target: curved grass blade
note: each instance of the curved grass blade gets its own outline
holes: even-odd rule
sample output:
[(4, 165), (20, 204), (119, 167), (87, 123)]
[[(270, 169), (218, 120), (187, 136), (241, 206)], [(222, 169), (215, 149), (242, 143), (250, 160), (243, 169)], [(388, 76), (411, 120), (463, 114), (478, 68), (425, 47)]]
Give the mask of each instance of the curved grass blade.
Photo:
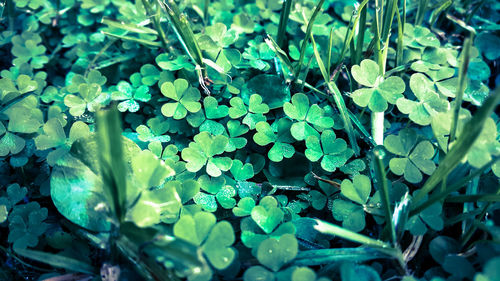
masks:
[(285, 40), (286, 34), (286, 29), (291, 9), (291, 5), (293, 1), (294, 0), (284, 0), (280, 14), (280, 18), (278, 27), (277, 40), (276, 38), (277, 45), (281, 48), (285, 47), (283, 45)]
[(353, 149), (355, 153), (355, 155), (359, 155), (360, 150), (358, 144), (357, 146), (356, 138), (352, 124), (349, 116), (348, 111), (342, 96), (335, 83), (329, 80), (328, 74), (319, 53), (313, 36), (311, 34), (311, 40), (313, 47), (314, 53), (319, 67), (325, 81), (329, 90), (332, 94), (335, 102), (340, 113), (350, 142)]
[(351, 248), (329, 249), (320, 249), (316, 250), (300, 251), (297, 255), (293, 263), (294, 265), (301, 266), (311, 266), (327, 264), (337, 262), (347, 261), (356, 262), (363, 262), (371, 260), (380, 259), (389, 259), (393, 258), (393, 257), (374, 248), (362, 247), (358, 248)]
[(349, 230), (333, 224), (317, 219), (315, 219), (316, 225), (314, 225), (314, 229), (324, 234), (334, 235), (353, 242), (359, 243), (366, 246), (370, 246), (384, 248), (391, 248), (391, 246), (385, 242), (380, 240), (374, 239), (369, 237)]
[(386, 229), (388, 229), (390, 234), (390, 241), (394, 247), (397, 243), (397, 238), (395, 226), (392, 215), (391, 204), (390, 205), (388, 185), (383, 160), (385, 157), (386, 153), (383, 146), (379, 146), (373, 149), (374, 164), (376, 176), (377, 181), (382, 195), (382, 199), (383, 205), (386, 221)]
[(18, 254), (24, 257), (43, 263), (50, 265), (56, 268), (61, 268), (66, 269), (70, 271), (91, 274), (95, 274), (96, 270), (91, 265), (81, 261), (56, 254), (53, 254), (35, 250), (26, 249), (14, 248), (14, 251)]
[(109, 109), (101, 110), (97, 112), (96, 120), (97, 126), (97, 141), (100, 153), (98, 157), (103, 183), (104, 191), (114, 213), (120, 224), (123, 220), (125, 215), (126, 195), (127, 186), (126, 181), (127, 172), (123, 155), (121, 120), (115, 104)]
[(486, 120), (493, 112), (500, 99), (500, 87), (497, 87), (488, 97), (480, 108), (476, 112), (469, 122), (466, 123), (464, 127), (463, 132), (459, 137), (438, 167), (426, 182), (419, 192), (414, 198), (414, 204), (418, 203), (430, 192), (435, 188), (435, 186), (445, 179), (448, 175), (463, 159), (479, 136)]
[[(301, 70), (304, 58), (307, 45), (310, 38), (311, 37), (312, 29), (314, 22), (319, 12), (320, 11), (325, 0), (320, 0), (315, 8), (311, 17), (307, 24), (306, 33), (301, 46), (299, 60), (294, 72), (294, 77), (298, 77)], [(327, 81), (329, 80), (324, 80)]]

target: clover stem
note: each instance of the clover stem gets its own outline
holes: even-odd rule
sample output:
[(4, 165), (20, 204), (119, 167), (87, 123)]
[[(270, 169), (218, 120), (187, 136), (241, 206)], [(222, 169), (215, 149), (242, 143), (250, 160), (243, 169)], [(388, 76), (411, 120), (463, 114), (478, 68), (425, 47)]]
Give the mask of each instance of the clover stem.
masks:
[(371, 113), (372, 131), (372, 136), (374, 140), (377, 145), (383, 145), (384, 133), (384, 112), (373, 112)]

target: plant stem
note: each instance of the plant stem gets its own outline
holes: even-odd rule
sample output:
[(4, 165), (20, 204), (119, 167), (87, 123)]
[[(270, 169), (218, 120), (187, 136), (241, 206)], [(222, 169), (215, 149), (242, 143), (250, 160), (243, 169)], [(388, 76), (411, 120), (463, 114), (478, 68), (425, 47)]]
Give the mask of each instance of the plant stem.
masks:
[(392, 218), (392, 213), (389, 196), (389, 190), (383, 160), (385, 156), (385, 151), (383, 147), (379, 146), (379, 147), (374, 148), (373, 152), (376, 177), (382, 197), (386, 222), (386, 228), (388, 228), (390, 233), (390, 240), (394, 248), (397, 244), (397, 240), (394, 222)]
[(453, 110), (453, 114), (452, 121), (450, 129), (450, 135), (448, 141), (448, 150), (450, 144), (455, 140), (458, 121), (460, 111), (465, 88), (466, 77), (470, 59), (470, 51), (472, 44), (472, 38), (473, 34), (471, 33), (470, 37), (465, 40), (462, 55), (462, 59), (459, 72), (459, 86), (456, 95), (455, 102), (455, 106)]

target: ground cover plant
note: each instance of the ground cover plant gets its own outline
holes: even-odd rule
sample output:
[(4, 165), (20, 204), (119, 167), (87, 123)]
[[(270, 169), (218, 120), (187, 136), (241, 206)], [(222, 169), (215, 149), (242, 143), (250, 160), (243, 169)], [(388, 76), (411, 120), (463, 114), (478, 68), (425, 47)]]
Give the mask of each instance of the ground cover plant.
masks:
[(255, 0), (1, 0), (0, 5), (0, 253), (0, 280), (308, 280), (374, 281), (379, 280), (463, 280), (486, 281), (500, 280), (500, 160), (500, 123), (496, 108), (500, 100), (500, 3), (493, 0)]

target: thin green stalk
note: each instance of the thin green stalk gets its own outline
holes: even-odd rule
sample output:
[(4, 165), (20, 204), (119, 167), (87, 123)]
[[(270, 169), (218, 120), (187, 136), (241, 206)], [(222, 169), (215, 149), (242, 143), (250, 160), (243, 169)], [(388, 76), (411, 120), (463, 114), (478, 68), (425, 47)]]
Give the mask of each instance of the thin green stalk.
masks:
[[(399, 11), (396, 14), (397, 18), (398, 28), (397, 45), (396, 54), (396, 62), (395, 67), (397, 67), (401, 65), (403, 61), (404, 33), (404, 24), (401, 18)], [(403, 0), (403, 15), (405, 12), (406, 0)]]
[(314, 229), (321, 233), (326, 234), (337, 236), (350, 241), (362, 244), (362, 245), (376, 247), (391, 249), (392, 247), (384, 241), (374, 239), (369, 237), (349, 230), (333, 224), (317, 219), (315, 219), (316, 225), (314, 225)]
[(467, 16), (464, 23), (469, 24), (471, 19), (476, 15), (478, 10), (482, 7), (485, 2), (486, 4), (486, 0), (483, 0), (477, 4), (468, 14), (467, 12)]
[(383, 162), (386, 153), (383, 147), (380, 146), (373, 149), (373, 157), (376, 177), (381, 193), (386, 222), (386, 228), (388, 228), (390, 235), (390, 240), (394, 248), (397, 244), (396, 232), (394, 222), (392, 218), (392, 214), (391, 205), (389, 197), (389, 189), (385, 169)]
[(471, 148), (474, 143), (479, 136), (487, 119), (492, 113), (500, 100), (500, 87), (497, 87), (488, 97), (474, 115), (471, 120), (465, 124), (463, 131), (448, 153), (438, 167), (426, 182), (419, 192), (414, 198), (414, 203), (416, 203), (423, 199), (425, 195), (432, 191), (436, 185), (440, 183), (462, 160)]
[(356, 47), (354, 57), (353, 55), (354, 59), (352, 62), (353, 65), (358, 64), (361, 62), (361, 58), (363, 49), (365, 34), (366, 26), (367, 13), (367, 9), (366, 7), (362, 7), (360, 11), (359, 24), (358, 33), (356, 41)]
[(334, 28), (333, 26), (330, 30), (328, 43), (327, 54), (327, 63), (326, 61), (327, 73), (328, 77), (330, 77), (331, 73), (331, 57), (333, 45)]
[[(352, 46), (353, 45), (353, 41), (352, 41), (359, 22), (361, 13), (360, 12), (366, 5), (368, 1), (369, 0), (364, 0), (359, 6), (357, 11), (356, 12), (351, 18), (349, 23), (348, 30), (344, 39), (344, 42), (339, 59), (337, 62), (337, 67), (335, 68), (339, 68), (343, 63), (346, 54), (349, 49), (348, 46)], [(331, 80), (336, 81), (338, 77), (339, 73), (340, 72), (335, 72)], [(351, 52), (351, 56), (354, 56), (355, 52), (355, 50), (350, 50)]]
[[(461, 241), (461, 247), (464, 247), (472, 237), (476, 231), (478, 227), (478, 224), (474, 223), (472, 225), (464, 235), (462, 236)], [(488, 208), (492, 205), (491, 201), (484, 206), (483, 205), (482, 210), (478, 217), (475, 221), (479, 223), (484, 217), (486, 215)]]
[(166, 35), (161, 25), (159, 14), (154, 12), (152, 7), (148, 0), (142, 0), (143, 5), (146, 11), (147, 15), (153, 19), (153, 24), (160, 38), (163, 49), (167, 49), (168, 45), (169, 45), (167, 39)]
[(325, 0), (319, 0), (319, 1), (313, 12), (313, 13), (309, 21), (308, 21), (306, 30), (305, 37), (303, 40), (300, 51), (300, 54), (297, 66), (294, 72), (294, 76), (297, 77), (299, 76), (302, 66), (308, 42), (311, 36), (312, 28), (315, 20), (319, 12), (320, 11)]
[(96, 120), (97, 126), (97, 141), (99, 149), (99, 164), (101, 173), (103, 180), (104, 192), (114, 214), (118, 224), (122, 223), (125, 217), (126, 207), (126, 196), (127, 184), (126, 177), (127, 171), (123, 157), (123, 153), (121, 121), (118, 111), (114, 105), (111, 109), (98, 111)]
[(209, 25), (209, 13), (208, 11), (210, 3), (210, 0), (205, 0), (204, 7), (203, 15), (204, 17), (204, 24), (205, 26)]
[(294, 0), (285, 0), (283, 3), (282, 8), (280, 14), (280, 18), (278, 28), (277, 39), (276, 41), (279, 47), (282, 49), (284, 48), (284, 44), (286, 36), (286, 29), (288, 22), (291, 9), (291, 5), (293, 1)]
[(496, 194), (478, 194), (474, 195), (461, 195), (451, 196), (445, 199), (446, 202), (458, 203), (473, 202), (500, 202), (500, 195)]
[(472, 38), (473, 34), (471, 34), (470, 37), (465, 40), (462, 54), (462, 58), (460, 66), (459, 75), (458, 80), (459, 78), (459, 86), (457, 90), (455, 101), (455, 106), (453, 110), (453, 114), (452, 121), (450, 129), (450, 135), (448, 141), (448, 149), (451, 142), (455, 141), (456, 133), (458, 122), (459, 114), (461, 107), (465, 88), (467, 73), (469, 65), (470, 59), (470, 50), (472, 46)]
[(319, 68), (330, 92), (333, 96), (334, 100), (341, 115), (347, 133), (349, 138), (350, 143), (355, 153), (355, 155), (359, 155), (360, 151), (358, 144), (357, 146), (356, 138), (350, 117), (349, 117), (347, 108), (340, 92), (336, 85), (333, 81), (329, 81), (329, 77), (328, 75), (322, 59), (321, 58), (315, 43), (313, 35), (311, 36), (311, 40), (313, 47), (314, 52)]
[(419, 26), (422, 25), (423, 19), (424, 21), (425, 14), (427, 10), (428, 0), (420, 0), (416, 15), (414, 24), (415, 26)]
[(468, 182), (472, 180), (476, 177), (479, 176), (485, 171), (491, 167), (494, 163), (500, 159), (500, 157), (496, 157), (479, 169), (476, 170), (469, 175), (463, 178), (458, 182), (446, 188), (446, 190), (441, 190), (437, 193), (431, 195), (426, 201), (419, 205), (416, 205), (415, 200), (412, 204), (412, 209), (409, 216), (412, 216), (418, 214), (430, 206), (439, 201), (444, 200), (447, 196), (453, 192), (457, 191), (464, 187)]

